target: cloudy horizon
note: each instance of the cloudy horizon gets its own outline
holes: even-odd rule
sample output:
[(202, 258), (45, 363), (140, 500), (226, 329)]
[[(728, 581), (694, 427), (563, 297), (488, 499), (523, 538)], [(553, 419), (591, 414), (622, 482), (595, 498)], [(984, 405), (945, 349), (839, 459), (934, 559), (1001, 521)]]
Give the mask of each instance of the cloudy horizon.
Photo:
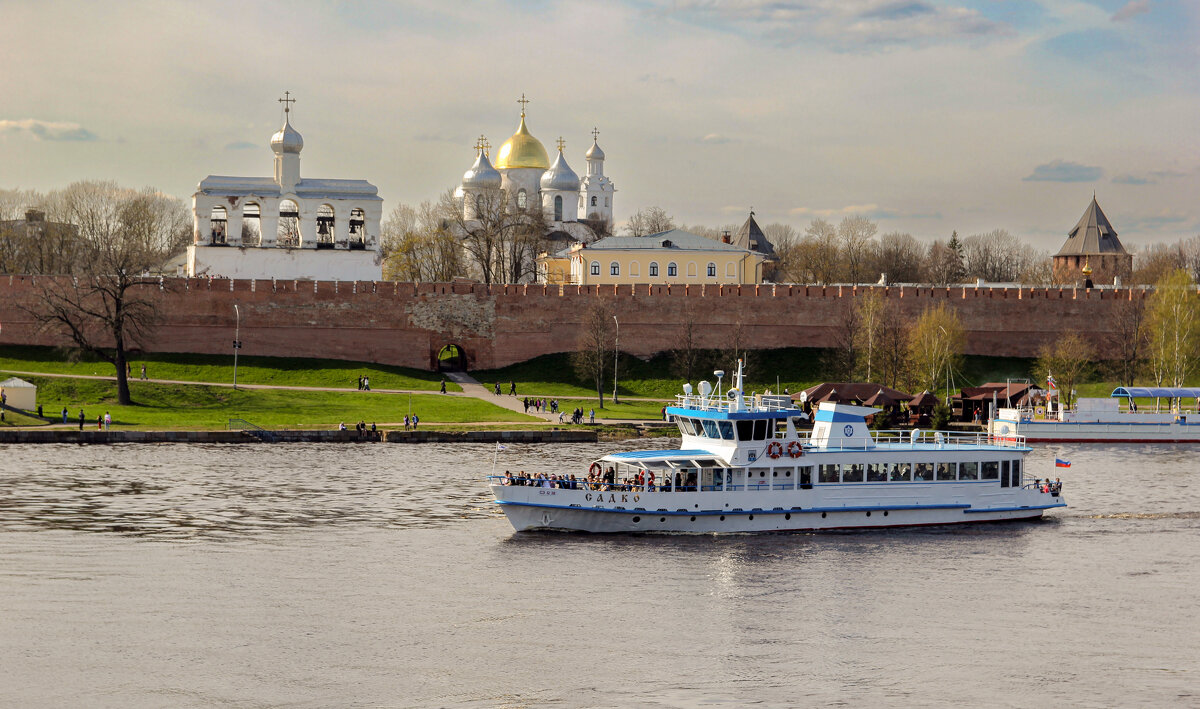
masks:
[(712, 225), (743, 221), (751, 206), (762, 223), (784, 222), (802, 229), (814, 218), (862, 214), (878, 222), (881, 232), (905, 231), (925, 240), (1005, 229), (1040, 248), (1056, 250), (1094, 193), (1127, 246), (1174, 240), (1200, 234), (1195, 196), (1200, 188), (1200, 91), (1199, 8), (1179, 0), (789, 0), (446, 3), (424, 0), (404, 3), (5, 3), (7, 71), (0, 82), (7, 100), (0, 112), (0, 188), (50, 190), (80, 179), (114, 179), (132, 188), (150, 185), (189, 201), (198, 181), (210, 175), (270, 175), (269, 137), (281, 123), (277, 98), (287, 89), (297, 96), (293, 124), (305, 136), (302, 176), (366, 179), (378, 186), (386, 209), (436, 198), (462, 178), (481, 133), (497, 148), (517, 127), (520, 94), (529, 96), (528, 128), (549, 150), (561, 134), (570, 166), (581, 173), (593, 126), (599, 129), (619, 222), (642, 207), (660, 206), (682, 223)]

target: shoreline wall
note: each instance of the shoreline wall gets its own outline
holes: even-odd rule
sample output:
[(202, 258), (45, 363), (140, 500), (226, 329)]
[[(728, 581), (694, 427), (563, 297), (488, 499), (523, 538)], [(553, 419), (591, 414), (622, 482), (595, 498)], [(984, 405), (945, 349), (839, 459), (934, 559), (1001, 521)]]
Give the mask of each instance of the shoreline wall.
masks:
[[(172, 278), (153, 291), (164, 321), (140, 349), (152, 352), (231, 354), (235, 323), (234, 303), (240, 307), (242, 355), (311, 357), (367, 361), (432, 370), (442, 347), (453, 343), (467, 352), (469, 369), (490, 369), (524, 361), (539, 355), (574, 350), (588, 306), (597, 297), (610, 301), (619, 320), (620, 350), (644, 357), (675, 348), (683, 322), (693, 321), (699, 347), (725, 348), (737, 332), (747, 349), (836, 346), (846, 310), (867, 292), (878, 290), (897, 307), (902, 317), (914, 319), (926, 308), (943, 302), (958, 311), (967, 333), (966, 354), (1034, 357), (1039, 347), (1067, 331), (1079, 331), (1100, 347), (1112, 332), (1119, 302), (1145, 299), (1151, 291), (1141, 288), (1081, 288), (746, 285), (671, 285), (569, 286), (246, 280)], [(63, 277), (0, 275), (0, 344), (67, 345), (64, 337), (40, 328), (27, 310), (44, 288), (65, 285)]]

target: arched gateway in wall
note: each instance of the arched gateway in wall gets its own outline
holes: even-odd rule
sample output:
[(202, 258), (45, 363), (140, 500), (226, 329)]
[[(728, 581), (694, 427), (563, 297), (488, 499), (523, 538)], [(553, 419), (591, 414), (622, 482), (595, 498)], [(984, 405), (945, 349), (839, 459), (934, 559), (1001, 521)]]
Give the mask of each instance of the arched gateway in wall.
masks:
[(439, 371), (466, 371), (468, 367), (469, 359), (466, 352), (460, 345), (454, 344), (446, 344), (434, 354), (434, 360), (435, 368)]

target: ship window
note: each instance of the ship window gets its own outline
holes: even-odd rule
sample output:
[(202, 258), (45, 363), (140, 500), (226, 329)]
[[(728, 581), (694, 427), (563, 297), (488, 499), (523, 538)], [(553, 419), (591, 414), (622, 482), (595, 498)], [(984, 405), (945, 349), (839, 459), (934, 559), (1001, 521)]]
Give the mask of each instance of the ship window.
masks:
[(732, 421), (718, 421), (720, 433), (720, 437), (725, 440), (734, 440), (734, 431)]
[(1012, 460), (1011, 485), (1013, 487), (1021, 487), (1021, 460)]
[(942, 481), (947, 480), (956, 480), (956, 464), (952, 462), (943, 462), (938, 464), (937, 471), (937, 479)]
[[(768, 419), (766, 422), (766, 438), (770, 439), (775, 437), (776, 428), (776, 424), (774, 419)], [(781, 429), (780, 433), (784, 432)]]
[(1006, 460), (1002, 462), (1001, 476), (1000, 479), (1001, 487), (1009, 487), (1009, 479), (1011, 466), (1010, 461)]
[(703, 420), (703, 426), (707, 437), (716, 439), (721, 437), (718, 431), (716, 422), (711, 420)]
[(697, 419), (691, 419), (692, 425), (695, 431), (695, 435), (700, 436), (705, 436), (704, 428), (701, 420)]
[(835, 483), (839, 482), (839, 465), (835, 464), (823, 464), (819, 466), (819, 483)]
[(867, 465), (867, 482), (883, 482), (887, 480), (887, 463), (872, 463)]
[(753, 440), (753, 436), (754, 420), (740, 420), (736, 422), (738, 440), (743, 441), (748, 441)]
[(964, 480), (974, 480), (979, 479), (979, 463), (975, 462), (965, 462), (960, 464), (959, 479)]
[(864, 473), (864, 464), (847, 464), (843, 466), (843, 482), (862, 482)]
[(892, 465), (890, 479), (893, 481), (911, 481), (912, 468), (911, 463), (897, 463)]
[(677, 420), (681, 433), (687, 435), (696, 435), (694, 429), (691, 424), (691, 420), (682, 417)]
[(914, 480), (921, 481), (933, 480), (933, 476), (934, 464), (930, 463), (917, 463), (914, 472)]
[(765, 440), (767, 433), (767, 420), (763, 419), (759, 419), (754, 422), (754, 431), (753, 440)]
[(981, 467), (982, 471), (981, 479), (990, 480), (996, 480), (999, 476), (999, 463), (996, 461), (987, 461), (982, 463)]

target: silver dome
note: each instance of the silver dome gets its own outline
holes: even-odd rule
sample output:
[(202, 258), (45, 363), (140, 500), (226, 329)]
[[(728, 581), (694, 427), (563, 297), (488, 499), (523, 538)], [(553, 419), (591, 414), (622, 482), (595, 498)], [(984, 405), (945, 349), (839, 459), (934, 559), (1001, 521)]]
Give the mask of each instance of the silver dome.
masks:
[(562, 191), (577, 192), (580, 187), (580, 178), (567, 164), (561, 149), (554, 162), (548, 170), (544, 172), (540, 180), (540, 188), (545, 191)]
[(487, 189), (497, 189), (501, 187), (502, 179), (501, 175), (492, 165), (486, 154), (480, 149), (477, 158), (471, 168), (464, 173), (462, 184), (462, 188)]
[(593, 144), (586, 153), (585, 157), (590, 160), (605, 160), (605, 155), (601, 148), (598, 146), (598, 142), (594, 140)]
[(296, 154), (300, 153), (303, 147), (304, 143), (302, 136), (291, 125), (287, 117), (285, 115), (285, 125), (276, 133), (272, 136), (271, 145), (272, 150), (277, 154), (292, 153)]

